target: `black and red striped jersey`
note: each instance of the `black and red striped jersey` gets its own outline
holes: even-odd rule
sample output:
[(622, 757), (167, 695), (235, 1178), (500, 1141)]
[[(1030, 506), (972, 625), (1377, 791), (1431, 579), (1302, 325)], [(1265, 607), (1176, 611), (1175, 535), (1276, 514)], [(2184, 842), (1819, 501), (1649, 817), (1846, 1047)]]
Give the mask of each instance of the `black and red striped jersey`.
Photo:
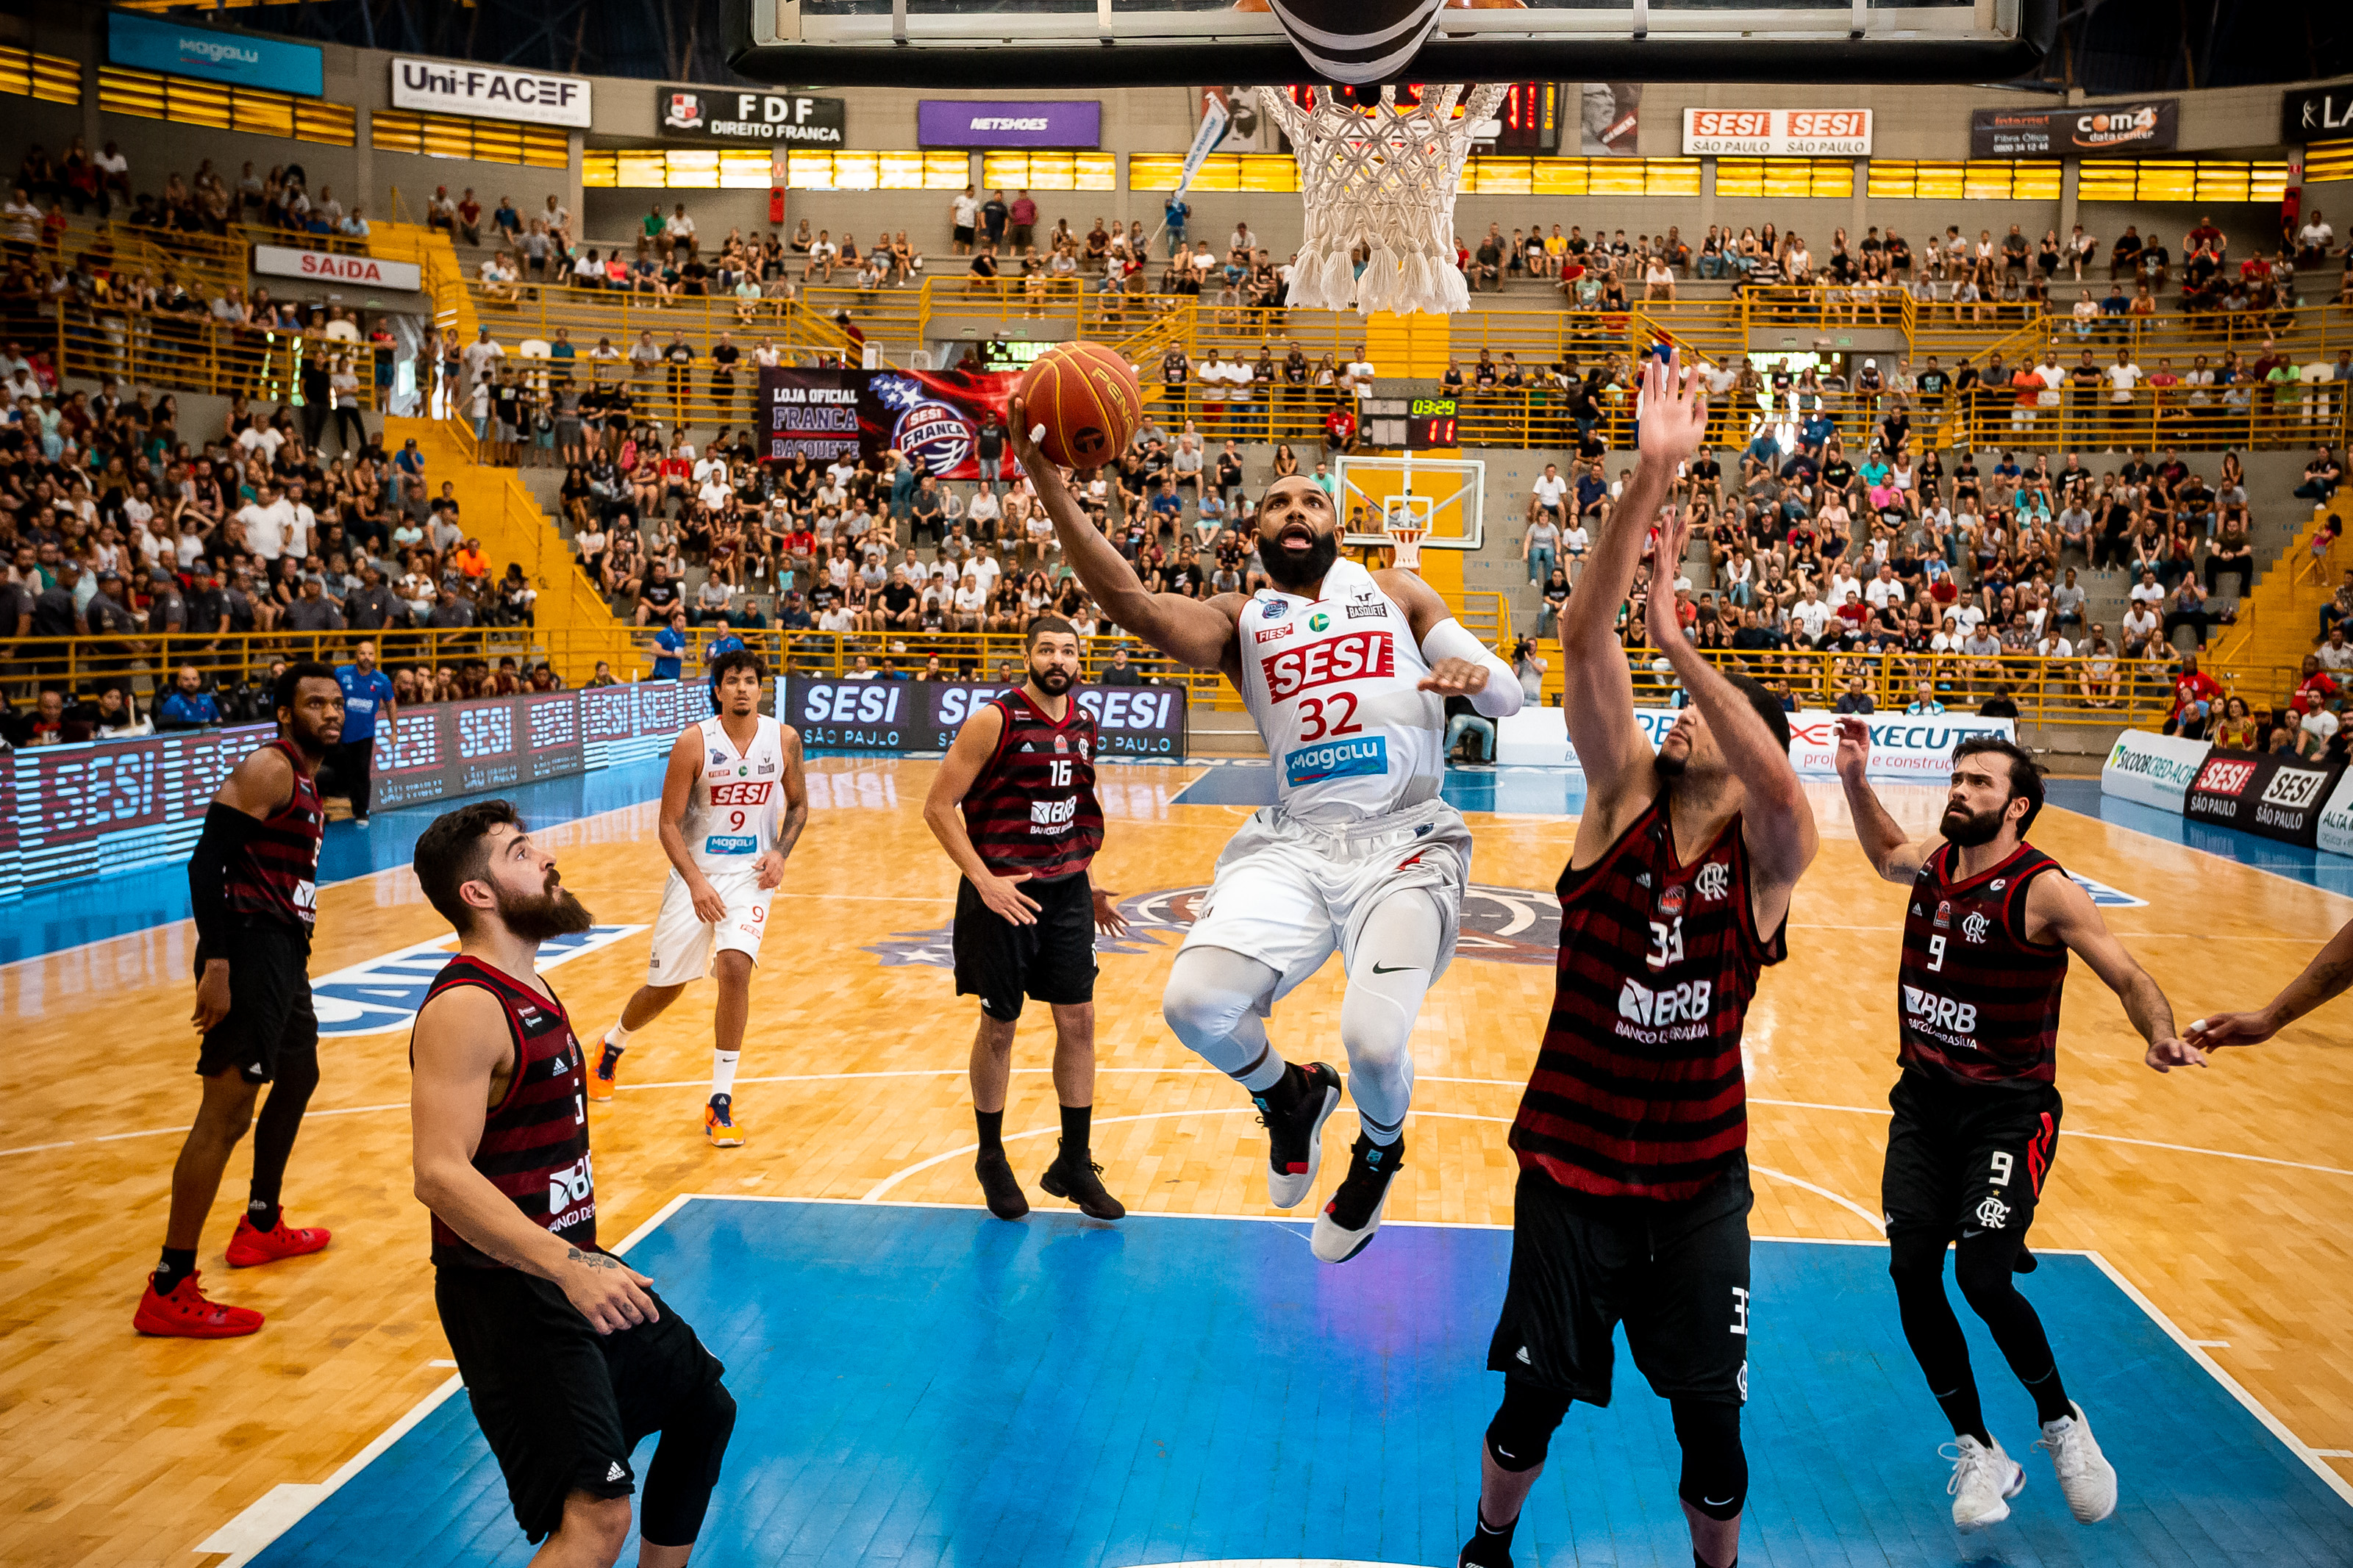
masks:
[[(533, 1222), (586, 1251), (596, 1247), (596, 1212), (585, 1098), (586, 1061), (561, 1003), (479, 959), (460, 954), (445, 965), (429, 986), (426, 1001), (458, 986), (475, 986), (491, 993), (504, 1009), (513, 1053), (513, 1070), (504, 1094), (486, 1113), (482, 1133), (471, 1163)], [(477, 1249), (434, 1215), (430, 1220), (434, 1262), (485, 1268), (506, 1266)]]
[(1678, 1200), (1700, 1194), (1742, 1154), (1746, 1140), (1742, 1023), (1763, 966), (1786, 958), (1786, 923), (1767, 940), (1756, 930), (1747, 857), (1737, 816), (1687, 865), (1676, 857), (1668, 793), (1663, 790), (1600, 858), (1586, 869), (1566, 869), (1558, 882), (1562, 916), (1555, 1001), (1537, 1061), (1509, 1135), (1519, 1162), (1567, 1188), (1598, 1195)]
[(1060, 723), (1048, 717), (1020, 687), (991, 700), (1003, 715), (1003, 730), (996, 749), (961, 803), (968, 835), (984, 862), (996, 873), (1027, 872), (1042, 880), (1085, 871), (1103, 840), (1103, 818), (1092, 784), (1098, 735), (1093, 717), (1072, 697)]
[(2023, 843), (2000, 863), (1976, 876), (1955, 882), (1957, 850), (1947, 842), (1926, 858), (1910, 893), (1899, 975), (1900, 1061), (1905, 1069), (1962, 1085), (2029, 1087), (2054, 1081), (2057, 1031), (2069, 954), (2066, 947), (2029, 941), (2025, 926), (2028, 888), (2039, 875), (2064, 872), (2052, 858)]
[(301, 770), (299, 752), (281, 738), (265, 743), (282, 752), (295, 766), (292, 793), (285, 804), (257, 824), (249, 837), (228, 858), (224, 881), (227, 906), (233, 913), (270, 919), (307, 931), (315, 924), (316, 882), (324, 817), (314, 778)]

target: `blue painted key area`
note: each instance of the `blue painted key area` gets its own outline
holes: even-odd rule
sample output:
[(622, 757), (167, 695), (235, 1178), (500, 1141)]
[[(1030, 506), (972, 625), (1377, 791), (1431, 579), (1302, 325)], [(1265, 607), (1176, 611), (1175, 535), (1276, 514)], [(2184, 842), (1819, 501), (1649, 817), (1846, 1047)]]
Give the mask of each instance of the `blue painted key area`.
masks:
[[(1483, 1363), (1510, 1253), (1507, 1231), (1390, 1226), (1357, 1262), (1334, 1269), (1311, 1259), (1304, 1224), (1140, 1216), (1113, 1227), (1045, 1211), (1009, 1225), (976, 1210), (697, 1198), (630, 1252), (723, 1362), (741, 1413), (697, 1562), (810, 1568), (1114, 1568), (1240, 1559), (1338, 1559), (1450, 1565), (1472, 1521), (1480, 1438), (1501, 1392)], [(2353, 1563), (2353, 1510), (2085, 1258), (2048, 1255), (2025, 1289), (2041, 1308), (2069, 1383), (2121, 1474), (2121, 1509), (2095, 1528), (2074, 1524), (2035, 1437), (2031, 1405), (1965, 1310), (1991, 1426), (2030, 1476), (2007, 1523), (1963, 1539), (1950, 1527), (1942, 1422), (1902, 1341), (1881, 1247), (1777, 1242), (1756, 1245), (1751, 1392), (1744, 1426), (1753, 1476), (1741, 1562), (1759, 1565), (2122, 1564), (2319, 1568)], [(451, 1398), (260, 1554), (260, 1565), (520, 1564), (529, 1555), (463, 1396)], [(1671, 1423), (1620, 1350), (1615, 1407), (1573, 1409), (1524, 1516), (1514, 1552), (1524, 1568), (1689, 1564)]]

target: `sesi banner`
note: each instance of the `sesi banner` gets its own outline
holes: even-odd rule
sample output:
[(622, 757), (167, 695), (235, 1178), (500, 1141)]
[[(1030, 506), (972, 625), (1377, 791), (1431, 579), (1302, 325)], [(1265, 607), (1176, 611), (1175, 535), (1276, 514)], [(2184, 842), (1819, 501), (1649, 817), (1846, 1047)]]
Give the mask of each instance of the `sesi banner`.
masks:
[(873, 458), (894, 449), (923, 459), (929, 472), (944, 480), (982, 479), (977, 452), (979, 430), (985, 418), (1004, 425), (1009, 398), (1020, 377), (1014, 372), (923, 372), (887, 370), (863, 373), (858, 405), (863, 455)]
[(2187, 792), (2200, 770), (2211, 748), (2210, 742), (2137, 731), (2125, 731), (2118, 737), (2104, 764), (2100, 779), (2103, 795), (2147, 805), (2179, 815), (2183, 812)]
[[(778, 718), (798, 728), (809, 747), (898, 752), (946, 750), (966, 717), (1007, 688), (999, 684), (874, 679), (859, 681), (796, 676), (784, 678), (777, 705)], [(1082, 686), (1073, 695), (1096, 719), (1103, 756), (1181, 756), (1185, 750), (1187, 691), (1178, 686), (1117, 687)]]
[(2319, 821), (2340, 770), (2333, 766), (2313, 766), (2289, 754), (2217, 751), (2207, 756), (2189, 787), (2184, 814), (2190, 819), (2228, 826), (2310, 847), (2315, 847)]

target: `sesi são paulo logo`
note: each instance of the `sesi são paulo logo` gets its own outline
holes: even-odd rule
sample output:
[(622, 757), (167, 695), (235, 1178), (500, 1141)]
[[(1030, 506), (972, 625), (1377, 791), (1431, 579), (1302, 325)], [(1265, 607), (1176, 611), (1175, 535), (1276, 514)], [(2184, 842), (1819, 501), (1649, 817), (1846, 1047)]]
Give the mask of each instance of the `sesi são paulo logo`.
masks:
[[(1465, 890), (1456, 956), (1511, 963), (1550, 966), (1557, 962), (1559, 904), (1555, 893), (1473, 883)], [(1119, 910), (1130, 925), (1124, 939), (1096, 935), (1096, 952), (1141, 956), (1181, 940), (1198, 918), (1200, 903), (1209, 890), (1205, 885), (1132, 895), (1120, 900)], [(946, 926), (902, 932), (863, 947), (887, 967), (916, 965), (952, 969), (951, 928)]]
[[(410, 1027), (434, 978), (454, 955), (457, 939), (452, 936), (418, 943), (312, 980), (312, 994), (322, 1037), (366, 1036)], [(537, 967), (544, 971), (649, 929), (642, 925), (598, 925), (586, 932), (553, 938), (541, 946)]]
[(971, 456), (976, 447), (976, 431), (971, 420), (956, 407), (932, 395), (921, 382), (909, 377), (876, 374), (870, 383), (871, 391), (895, 416), (887, 445), (923, 460), (930, 472), (941, 475), (954, 471)]

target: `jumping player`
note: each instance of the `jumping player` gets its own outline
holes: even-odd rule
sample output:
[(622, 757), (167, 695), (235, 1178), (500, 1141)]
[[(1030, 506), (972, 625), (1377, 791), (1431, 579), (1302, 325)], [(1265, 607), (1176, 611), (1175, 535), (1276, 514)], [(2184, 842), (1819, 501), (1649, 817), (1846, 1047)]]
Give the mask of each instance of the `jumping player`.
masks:
[(671, 750), (660, 804), (659, 839), (672, 867), (652, 935), (647, 982), (628, 1000), (618, 1022), (607, 1032), (586, 1090), (591, 1100), (611, 1100), (621, 1058), (632, 1037), (669, 1007), (688, 984), (710, 973), (717, 978), (712, 1085), (703, 1117), (707, 1139), (715, 1147), (740, 1147), (744, 1132), (733, 1106), (733, 1091), (746, 1020), (750, 975), (759, 955), (770, 902), (806, 822), (807, 804), (798, 731), (757, 712), (765, 670), (757, 654), (736, 647), (713, 659), (711, 673), (718, 714), (681, 731)]
[[(1673, 359), (1646, 364), (1634, 477), (1588, 560), (1561, 624), (1567, 725), (1588, 786), (1571, 858), (1557, 883), (1562, 916), (1556, 995), (1535, 1065), (1509, 1137), (1520, 1167), (1507, 1293), (1487, 1362), (1505, 1377), (1503, 1401), (1485, 1435), (1477, 1524), (1458, 1562), (1509, 1568), (1511, 1537), (1556, 1429), (1575, 1400), (1606, 1407), (1612, 1394), (1613, 1329), (1622, 1321), (1635, 1363), (1671, 1410), (1683, 1457), (1679, 1494), (1701, 1568), (1734, 1564), (1748, 1477), (1739, 1416), (1747, 1391), (1750, 1256), (1743, 1022), (1763, 966), (1781, 962), (1793, 888), (1818, 848), (1812, 815), (1788, 756), (1788, 725), (1778, 702), (1757, 682), (1708, 665), (1678, 626), (1663, 580), (1650, 596), (1649, 640), (1666, 656), (1691, 699), (1654, 753), (1636, 719), (1628, 658), (1611, 623), (1632, 587), (1646, 536), (1677, 472), (1705, 437), (1706, 396)], [(1662, 516), (1653, 579), (1671, 579), (1690, 539), (1688, 519)]]
[(202, 1103), (174, 1169), (170, 1213), (161, 1260), (137, 1306), (133, 1325), (142, 1333), (197, 1338), (237, 1337), (259, 1331), (264, 1316), (252, 1309), (213, 1303), (203, 1295), (194, 1258), (232, 1150), (251, 1124), (261, 1085), (271, 1085), (256, 1129), (250, 1198), (227, 1248), (228, 1264), (245, 1267), (318, 1251), (330, 1243), (328, 1229), (287, 1225), (280, 1201), (284, 1173), (318, 1077), (318, 1029), (307, 973), (324, 816), (314, 782), (320, 763), (343, 732), (343, 693), (332, 668), (316, 662), (289, 665), (272, 689), (278, 735), (241, 760), (213, 797), (187, 868), (196, 936), (195, 1025), (204, 1037), (196, 1070), (203, 1079)]
[(1026, 630), (1028, 669), (1025, 683), (981, 706), (963, 724), (928, 793), (924, 819), (961, 872), (953, 933), (957, 994), (981, 997), (981, 1015), (969, 1068), (980, 1143), (976, 1170), (991, 1213), (1006, 1220), (1024, 1217), (1029, 1207), (1002, 1147), (1002, 1127), (1016, 1026), (1027, 996), (1050, 1005), (1057, 1035), (1053, 1068), (1062, 1130), (1058, 1155), (1039, 1179), (1044, 1190), (1098, 1219), (1119, 1219), (1125, 1208), (1103, 1189), (1089, 1150), (1094, 1076), (1094, 931), (1124, 931), (1113, 893), (1092, 887), (1088, 868), (1104, 832), (1092, 777), (1099, 742), (1093, 718), (1071, 695), (1082, 669), (1078, 634), (1067, 621), (1040, 616)]
[(610, 1568), (631, 1524), (632, 1451), (648, 1432), (662, 1433), (644, 1481), (639, 1568), (682, 1568), (699, 1533), (736, 1415), (718, 1363), (645, 1277), (598, 1247), (583, 1054), (561, 1002), (535, 969), (542, 942), (590, 928), (591, 916), (562, 885), (552, 856), (531, 842), (511, 803), (491, 799), (442, 815), (419, 838), (413, 863), (424, 893), (459, 934), (459, 952), (435, 978), (416, 1020), (411, 1044), (414, 1191), (429, 1210), (437, 1309), (479, 1424), (506, 1481), (513, 1511), (543, 1568)]
[(1145, 591), (1133, 569), (1072, 499), (1059, 470), (1039, 453), (1021, 400), (1012, 405), (1011, 444), (1054, 525), (1064, 557), (1112, 621), (1191, 668), (1221, 670), (1242, 696), (1274, 763), (1278, 804), (1258, 810), (1220, 855), (1210, 891), (1170, 971), (1163, 1013), (1177, 1037), (1249, 1090), (1270, 1133), (1270, 1201), (1289, 1209), (1311, 1192), (1321, 1159), (1321, 1128), (1339, 1102), (1341, 1079), (1326, 1064), (1291, 1065), (1270, 1044), (1263, 1021), (1271, 1005), (1340, 952), (1348, 980), (1339, 1026), (1360, 1126), (1348, 1175), (1314, 1221), (1312, 1251), (1330, 1264), (1354, 1258), (1376, 1234), (1403, 1150), (1413, 1072), (1409, 1037), (1423, 1000), (1453, 953), (1472, 844), (1460, 814), (1440, 798), (1444, 699), (1461, 694), (1491, 718), (1516, 712), (1523, 696), (1512, 670), (1457, 622), (1439, 595), (1413, 574), (1338, 560), (1338, 519), (1331, 496), (1304, 476), (1276, 479), (1260, 501), (1256, 542), (1271, 589), (1201, 600)]
[(1914, 844), (1884, 809), (1867, 780), (1871, 740), (1865, 722), (1841, 718), (1836, 763), (1862, 850), (1881, 878), (1911, 889), (1898, 977), (1899, 1064), (1883, 1180), (1891, 1264), (1905, 1334), (1953, 1429), (1952, 1517), (1962, 1531), (2004, 1521), (2026, 1474), (1988, 1431), (1963, 1333), (1942, 1284), (1945, 1250), (1956, 1243), (1955, 1273), (1962, 1291), (2032, 1397), (2063, 1493), (2079, 1522), (2105, 1521), (2116, 1508), (2117, 1483), (2080, 1405), (2068, 1396), (2039, 1317), (2011, 1279), (2033, 1266), (2022, 1246), (2053, 1161), (2063, 1107), (2055, 1083), (2056, 1039), (2071, 949), (2119, 996), (2157, 1070), (2202, 1061), (2203, 1054), (2179, 1037), (2165, 994), (2105, 925), (2088, 894), (2024, 838), (2044, 800), (2041, 770), (2020, 746), (1998, 736), (1971, 736), (1956, 746), (1942, 843)]

